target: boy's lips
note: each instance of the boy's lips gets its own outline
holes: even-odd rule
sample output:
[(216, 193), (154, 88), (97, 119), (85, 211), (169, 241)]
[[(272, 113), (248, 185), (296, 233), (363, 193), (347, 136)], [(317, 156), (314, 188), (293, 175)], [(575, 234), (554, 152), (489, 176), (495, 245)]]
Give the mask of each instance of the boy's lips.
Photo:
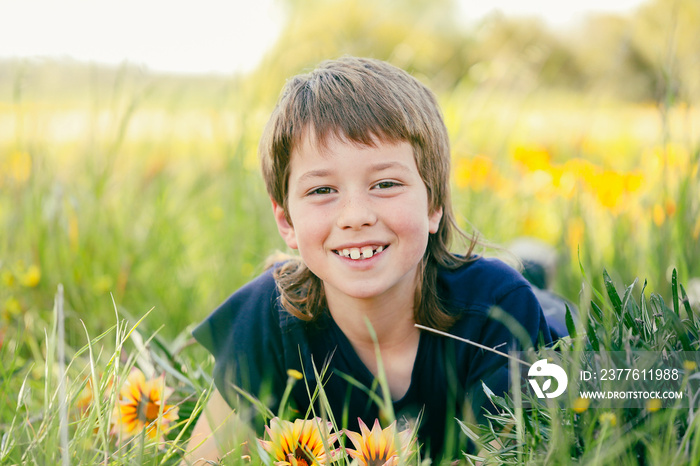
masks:
[(363, 260), (368, 259), (378, 254), (387, 249), (390, 245), (384, 245), (368, 244), (361, 246), (347, 246), (331, 250), (338, 256), (354, 260)]

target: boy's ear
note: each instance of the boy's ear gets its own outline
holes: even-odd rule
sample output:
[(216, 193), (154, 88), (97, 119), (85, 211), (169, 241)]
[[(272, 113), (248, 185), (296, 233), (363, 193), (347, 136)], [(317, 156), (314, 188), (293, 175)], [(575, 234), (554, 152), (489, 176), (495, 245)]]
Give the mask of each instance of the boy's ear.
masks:
[(279, 233), (290, 249), (298, 249), (298, 245), (294, 228), (287, 219), (286, 213), (282, 207), (273, 200), (272, 202), (273, 213), (276, 221)]
[(443, 213), (443, 208), (439, 207), (429, 214), (429, 232), (432, 234), (436, 233), (438, 230)]

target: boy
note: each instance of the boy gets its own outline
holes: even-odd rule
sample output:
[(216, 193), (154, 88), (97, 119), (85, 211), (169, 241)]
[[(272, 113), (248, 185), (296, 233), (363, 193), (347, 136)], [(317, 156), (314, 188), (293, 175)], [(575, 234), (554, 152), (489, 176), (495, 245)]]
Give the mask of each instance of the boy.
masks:
[[(425, 452), (435, 458), (459, 454), (457, 418), (481, 415), (485, 401), (482, 383), (501, 395), (508, 387), (507, 361), (499, 355), (416, 328), (415, 324), (436, 328), (502, 351), (551, 342), (551, 336), (539, 305), (526, 281), (514, 270), (499, 261), (473, 255), (475, 242), (472, 238), (465, 255), (454, 255), (448, 248), (454, 235), (468, 238), (457, 228), (452, 212), (449, 189), (450, 150), (446, 128), (433, 93), (406, 72), (378, 60), (348, 57), (323, 63), (312, 72), (289, 80), (264, 132), (260, 147), (263, 174), (279, 231), (287, 246), (298, 251), (300, 257), (278, 264), (234, 294), (194, 331), (195, 337), (214, 354), (217, 392), (211, 403), (219, 415), (236, 402), (239, 387), (266, 401), (275, 413), (285, 388), (290, 368), (305, 372), (306, 380), (295, 385), (290, 399), (300, 418), (308, 415), (310, 403), (306, 385), (315, 388), (314, 368), (328, 367), (323, 387), (336, 422), (346, 418), (349, 428), (357, 430), (357, 417), (369, 426), (382, 414), (369, 394), (382, 366), (397, 419), (420, 419), (418, 435)], [(524, 328), (527, 341), (519, 341), (490, 311), (496, 305)], [(193, 435), (193, 444), (210, 432), (203, 415)]]

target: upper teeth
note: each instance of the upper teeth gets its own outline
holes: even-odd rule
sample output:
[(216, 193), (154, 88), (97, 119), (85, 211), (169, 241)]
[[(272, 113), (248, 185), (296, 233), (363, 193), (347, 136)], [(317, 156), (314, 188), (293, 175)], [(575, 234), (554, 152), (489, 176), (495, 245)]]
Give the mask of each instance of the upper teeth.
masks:
[(361, 248), (348, 248), (336, 251), (339, 255), (350, 258), (354, 260), (371, 258), (375, 254), (379, 253), (383, 250), (383, 246), (380, 246), (375, 249), (369, 246)]

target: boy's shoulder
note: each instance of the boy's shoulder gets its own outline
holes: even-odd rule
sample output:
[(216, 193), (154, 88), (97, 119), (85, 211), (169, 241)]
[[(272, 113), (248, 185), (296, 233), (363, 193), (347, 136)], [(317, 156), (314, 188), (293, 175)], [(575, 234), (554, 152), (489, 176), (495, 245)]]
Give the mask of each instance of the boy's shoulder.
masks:
[(476, 310), (480, 309), (487, 310), (504, 299), (508, 295), (513, 292), (522, 289), (531, 294), (530, 286), (524, 277), (515, 269), (501, 260), (496, 258), (478, 257), (458, 268), (454, 269), (441, 268), (438, 274), (438, 288), (442, 299), (451, 307)]
[(224, 301), (217, 310), (222, 310), (226, 309), (232, 312), (240, 310), (248, 309), (252, 307), (258, 308), (271, 306), (273, 307), (279, 295), (273, 273), (274, 267), (268, 269), (241, 287)]
[(260, 275), (244, 285), (231, 295), (222, 303), (203, 321), (192, 332), (196, 339), (211, 351), (221, 346), (224, 342), (228, 342), (232, 337), (245, 338), (255, 334), (260, 335), (279, 327), (279, 315), (277, 303), (279, 295), (273, 274), (273, 269), (268, 269)]

